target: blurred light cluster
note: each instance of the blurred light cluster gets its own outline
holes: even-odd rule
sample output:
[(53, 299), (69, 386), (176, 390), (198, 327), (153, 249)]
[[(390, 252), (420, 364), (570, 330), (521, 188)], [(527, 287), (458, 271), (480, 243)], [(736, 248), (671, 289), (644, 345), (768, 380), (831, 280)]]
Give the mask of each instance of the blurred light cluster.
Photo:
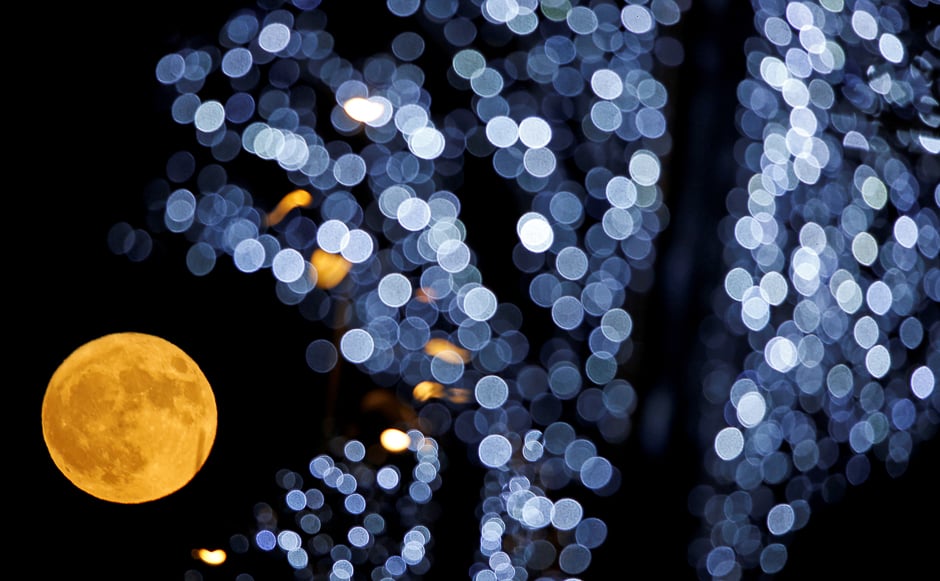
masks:
[[(745, 43), (748, 75), (738, 84), (738, 127), (742, 136), (734, 151), (740, 168), (739, 186), (727, 195), (728, 214), (720, 226), (727, 271), (715, 302), (719, 321), (705, 341), (710, 350), (702, 387), (711, 412), (704, 414), (699, 431), (706, 448), (706, 467), (712, 481), (693, 490), (689, 507), (703, 519), (703, 538), (693, 543), (690, 557), (701, 578), (736, 579), (751, 570), (773, 575), (784, 567), (791, 535), (806, 525), (816, 502), (838, 502), (846, 487), (863, 484), (879, 463), (894, 477), (904, 473), (915, 443), (935, 435), (940, 418), (940, 393), (935, 388), (940, 366), (940, 323), (936, 304), (940, 296), (940, 216), (936, 213), (940, 194), (940, 142), (936, 74), (940, 41), (936, 28), (921, 37), (911, 32), (910, 19), (918, 18), (928, 2), (882, 2), (830, 0), (792, 2), (754, 1), (756, 35)], [(729, 359), (733, 344), (745, 345), (741, 360)]]
[[(652, 71), (682, 63), (681, 45), (661, 31), (677, 24), (687, 2), (656, 0), (622, 6), (611, 1), (580, 5), (564, 0), (391, 0), (373, 17), (401, 19), (393, 36), (372, 55), (351, 60), (338, 53), (319, 2), (260, 2), (257, 10), (239, 10), (223, 25), (217, 46), (188, 47), (164, 56), (156, 65), (156, 80), (177, 92), (170, 109), (174, 122), (192, 128), (202, 151), (177, 151), (149, 194), (166, 230), (185, 235), (192, 243), (185, 260), (194, 276), (208, 275), (224, 255), (242, 272), (271, 271), (279, 300), (339, 332), (339, 340), (315, 339), (307, 349), (307, 362), (316, 372), (327, 373), (343, 358), (417, 407), (428, 436), (452, 429), (487, 473), (482, 489), (479, 558), (469, 575), (477, 581), (528, 577), (529, 572), (584, 573), (607, 532), (603, 520), (583, 517), (581, 504), (572, 498), (555, 498), (559, 489), (578, 485), (601, 496), (618, 489), (620, 470), (603, 456), (593, 438), (616, 444), (627, 438), (636, 401), (634, 387), (616, 374), (631, 352), (632, 317), (624, 307), (628, 292), (648, 289), (654, 257), (652, 240), (669, 222), (659, 181), (672, 141), (666, 129), (668, 93)], [(490, 160), (498, 190), (488, 194), (492, 212), (519, 214), (512, 260), (528, 281), (530, 300), (545, 309), (557, 331), (532, 357), (529, 338), (521, 332), (522, 310), (485, 286), (461, 216), (461, 196), (474, 195), (463, 173), (467, 155)], [(253, 158), (278, 166), (295, 189), (273, 202), (228, 176)], [(135, 258), (146, 255), (149, 237), (122, 224), (112, 232), (113, 249)], [(310, 569), (295, 532), (286, 553), (298, 569)], [(429, 75), (443, 75), (450, 84), (446, 94), (435, 94), (425, 86)], [(271, 550), (282, 536), (265, 529), (254, 543)], [(334, 577), (350, 578), (347, 552), (334, 563)], [(405, 571), (385, 564), (384, 576), (398, 579)]]
[[(233, 544), (241, 553), (253, 546), (262, 551), (281, 554), (296, 572), (328, 574), (330, 579), (417, 579), (430, 568), (428, 553), (433, 544), (432, 531), (423, 523), (432, 522), (440, 509), (433, 500), (434, 491), (440, 487), (443, 456), (436, 441), (413, 430), (403, 435), (412, 461), (408, 463), (355, 439), (334, 438), (329, 444), (330, 451), (316, 455), (309, 463), (308, 472), (313, 478), (313, 486), (299, 473), (285, 468), (277, 474), (277, 482), (285, 491), (281, 507), (261, 502), (254, 507), (257, 529), (252, 540), (238, 534)], [(282, 522), (289, 515), (292, 522)]]
[[(485, 473), (478, 505), (479, 541), (469, 576), (475, 581), (571, 578), (589, 572), (593, 551), (607, 538), (607, 522), (587, 513), (575, 490), (603, 497), (617, 493), (622, 473), (604, 454), (629, 437), (638, 394), (619, 372), (633, 354), (630, 295), (651, 288), (656, 238), (670, 223), (663, 190), (670, 150), (670, 96), (660, 75), (683, 63), (683, 45), (673, 34), (690, 0), (609, 1), (539, 0), (388, 0), (362, 16), (392, 23), (370, 39), (335, 39), (320, 0), (264, 0), (229, 17), (214, 44), (181, 48), (156, 62), (156, 80), (173, 93), (169, 115), (194, 133), (197, 146), (174, 153), (148, 195), (159, 229), (183, 235), (190, 243), (185, 262), (194, 276), (208, 276), (223, 257), (242, 273), (270, 272), (280, 301), (333, 331), (308, 343), (307, 364), (319, 374), (349, 362), (417, 411), (409, 448), (416, 457), (408, 470), (371, 462), (355, 440), (310, 462), (313, 488), (289, 470), (278, 477), (287, 492), (282, 506), (259, 505), (254, 548), (282, 552), (300, 579), (417, 579), (429, 569), (435, 517), (431, 495), (445, 480), (434, 437), (454, 435)], [(773, 575), (784, 567), (790, 535), (806, 524), (814, 500), (835, 501), (846, 486), (864, 483), (876, 458), (893, 475), (901, 474), (917, 441), (932, 436), (938, 422), (936, 301), (940, 298), (940, 244), (936, 29), (919, 38), (909, 32), (910, 11), (926, 9), (927, 0), (904, 2), (754, 0), (756, 36), (745, 44), (748, 76), (738, 85), (740, 186), (727, 195), (728, 215), (719, 228), (727, 271), (710, 328), (699, 431), (709, 480), (691, 492), (690, 509), (702, 518), (704, 534), (689, 547), (691, 564), (703, 578), (735, 579), (751, 568)], [(532, 304), (544, 310), (552, 334), (532, 338), (523, 331), (523, 307), (498, 296), (485, 282), (467, 231), (485, 239), (491, 226), (461, 220), (462, 202), (481, 197), (492, 214), (512, 214), (517, 243), (506, 250), (518, 271), (487, 276), (520, 278)], [(108, 237), (113, 250), (136, 261), (148, 257), (150, 234), (119, 223)], [(492, 167), (488, 180), (469, 174), (477, 159)]]

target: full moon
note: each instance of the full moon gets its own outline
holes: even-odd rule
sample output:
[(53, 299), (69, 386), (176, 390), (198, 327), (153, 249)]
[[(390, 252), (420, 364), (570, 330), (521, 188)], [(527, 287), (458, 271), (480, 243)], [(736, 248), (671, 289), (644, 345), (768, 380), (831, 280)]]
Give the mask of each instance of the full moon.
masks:
[(131, 331), (104, 335), (80, 346), (65, 359), (50, 378), (42, 403), (42, 424), (44, 440), (54, 463), (67, 479), (80, 489), (99, 499), (124, 504), (144, 503), (168, 496), (188, 484), (205, 463), (215, 439), (217, 424), (217, 410), (212, 388), (198, 365), (175, 344), (156, 336)]

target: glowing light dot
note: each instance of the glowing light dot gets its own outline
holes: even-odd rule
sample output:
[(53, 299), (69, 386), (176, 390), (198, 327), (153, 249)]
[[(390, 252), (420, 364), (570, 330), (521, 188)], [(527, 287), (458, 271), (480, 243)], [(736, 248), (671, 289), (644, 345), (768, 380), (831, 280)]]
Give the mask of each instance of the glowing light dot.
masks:
[(658, 181), (660, 174), (660, 164), (658, 159), (655, 154), (646, 150), (639, 150), (632, 155), (629, 164), (629, 169), (630, 177), (638, 184), (644, 186), (651, 186)]
[(408, 145), (410, 150), (419, 158), (429, 160), (439, 157), (444, 150), (446, 144), (443, 134), (435, 128), (426, 126), (418, 129), (411, 133), (408, 137)]
[(861, 39), (872, 40), (877, 37), (878, 25), (876, 18), (871, 14), (863, 10), (860, 10), (853, 13), (851, 20), (852, 28)]
[(870, 176), (864, 180), (860, 189), (864, 200), (872, 209), (880, 210), (886, 204), (888, 197), (887, 189), (884, 183), (876, 177)]
[(270, 53), (276, 53), (286, 48), (290, 40), (291, 32), (289, 28), (283, 23), (274, 22), (264, 27), (260, 32), (258, 36), (258, 42), (260, 47), (264, 50)]
[(911, 376), (910, 383), (911, 389), (915, 396), (921, 399), (926, 399), (932, 394), (936, 383), (934, 373), (929, 367), (921, 366), (914, 370)]
[(523, 246), (531, 252), (539, 253), (544, 252), (550, 248), (554, 240), (554, 233), (551, 226), (546, 218), (540, 214), (535, 212), (529, 212), (520, 217), (517, 223), (517, 233)]
[(362, 363), (372, 356), (374, 349), (374, 341), (371, 335), (365, 329), (351, 329), (345, 333), (341, 339), (340, 345), (340, 349), (345, 358), (354, 363)]
[(743, 435), (739, 429), (735, 427), (727, 427), (718, 432), (714, 441), (714, 449), (719, 458), (726, 461), (734, 459), (743, 451), (744, 443), (744, 439)]
[(343, 109), (349, 117), (357, 121), (366, 123), (374, 121), (382, 117), (386, 110), (384, 104), (380, 102), (373, 102), (367, 98), (359, 97), (355, 97), (346, 101), (343, 105)]
[(394, 308), (404, 306), (410, 298), (412, 293), (412, 286), (410, 280), (402, 274), (398, 273), (391, 273), (382, 278), (378, 285), (378, 294), (383, 303)]
[(872, 376), (878, 378), (882, 377), (887, 373), (890, 368), (891, 362), (891, 358), (890, 353), (887, 348), (882, 345), (876, 345), (866, 353), (865, 362), (866, 367)]
[(554, 503), (551, 513), (551, 522), (554, 527), (559, 530), (570, 530), (575, 528), (581, 521), (583, 514), (583, 508), (579, 502), (570, 498), (563, 498)]
[(207, 564), (215, 566), (223, 564), (226, 561), (227, 555), (225, 551), (220, 549), (212, 550), (202, 548), (195, 551), (197, 558)]
[(543, 148), (547, 146), (551, 140), (552, 136), (552, 131), (550, 125), (543, 119), (539, 117), (527, 117), (520, 122), (518, 130), (520, 141), (529, 148)]
[(653, 26), (653, 18), (647, 8), (639, 5), (628, 5), (621, 10), (621, 20), (626, 29), (632, 33), (641, 34), (650, 31)]
[(599, 456), (595, 456), (585, 460), (580, 469), (579, 473), (583, 484), (594, 491), (602, 488), (608, 484), (613, 476), (613, 468), (610, 462), (605, 458)]
[(434, 398), (442, 398), (445, 394), (443, 385), (437, 382), (425, 380), (418, 383), (412, 390), (412, 395), (417, 401), (422, 402)]
[(756, 426), (762, 421), (766, 412), (766, 403), (764, 397), (759, 393), (754, 390), (743, 395), (739, 400), (737, 406), (737, 418), (745, 428), (750, 428)]
[(319, 288), (330, 289), (338, 286), (346, 276), (351, 268), (351, 263), (340, 255), (327, 252), (318, 247), (313, 253), (310, 260), (311, 265), (314, 267), (311, 271), (311, 275), (315, 277), (314, 281)]
[(306, 266), (306, 262), (301, 254), (297, 251), (291, 248), (287, 248), (280, 251), (275, 255), (272, 264), (272, 272), (277, 279), (286, 283), (291, 283), (301, 278), (305, 271)]
[(497, 300), (495, 294), (490, 290), (484, 287), (480, 286), (469, 291), (464, 298), (464, 311), (472, 320), (479, 321), (484, 321), (488, 320), (496, 313), (497, 305)]
[(476, 384), (474, 394), (477, 401), (482, 407), (490, 409), (495, 409), (501, 406), (506, 402), (509, 391), (508, 386), (504, 380), (497, 376), (489, 375), (481, 378)]
[(310, 193), (302, 189), (297, 189), (287, 194), (279, 201), (274, 210), (267, 214), (265, 218), (265, 224), (271, 226), (280, 223), (289, 212), (296, 208), (308, 206), (312, 203), (313, 199)]
[(883, 33), (879, 40), (879, 50), (887, 61), (898, 64), (904, 60), (905, 52), (904, 46), (898, 37), (889, 33)]
[(518, 126), (514, 120), (507, 116), (497, 115), (490, 119), (486, 125), (485, 132), (488, 140), (494, 145), (498, 147), (504, 148), (512, 146), (518, 139)]
[(400, 202), (397, 208), (397, 218), (402, 227), (410, 231), (418, 231), (424, 228), (430, 222), (431, 216), (430, 208), (427, 202), (419, 198), (413, 198), (409, 197)]
[(912, 248), (916, 245), (918, 238), (918, 227), (915, 221), (908, 216), (902, 216), (896, 220), (894, 227), (894, 235), (899, 244), (907, 248)]
[(382, 431), (380, 435), (380, 443), (385, 450), (396, 453), (403, 452), (408, 449), (411, 443), (411, 438), (406, 432), (393, 428), (389, 428)]
[(217, 101), (207, 101), (201, 104), (196, 111), (194, 118), (194, 124), (197, 130), (208, 133), (215, 131), (224, 125), (225, 118), (225, 111), (223, 105)]
[(496, 468), (505, 465), (510, 459), (512, 452), (512, 445), (506, 437), (498, 434), (491, 434), (482, 439), (478, 447), (478, 455), (481, 462), (486, 466)]
[(768, 530), (775, 535), (782, 535), (790, 531), (795, 521), (795, 513), (792, 507), (788, 504), (778, 504), (769, 511), (766, 519), (767, 521)]

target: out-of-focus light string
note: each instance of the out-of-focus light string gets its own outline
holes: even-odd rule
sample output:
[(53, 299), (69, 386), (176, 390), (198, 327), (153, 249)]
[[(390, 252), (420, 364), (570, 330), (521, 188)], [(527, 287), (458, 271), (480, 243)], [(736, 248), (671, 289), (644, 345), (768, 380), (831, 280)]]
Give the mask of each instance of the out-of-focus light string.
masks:
[[(615, 377), (633, 322), (622, 306), (634, 270), (651, 267), (651, 240), (667, 223), (658, 180), (669, 145), (665, 116), (666, 90), (651, 74), (654, 49), (670, 67), (680, 62), (675, 45), (657, 44), (659, 28), (677, 23), (682, 7), (671, 0), (625, 6), (492, 1), (465, 4), (458, 18), (458, 2), (388, 2), (393, 16), (445, 21), (455, 88), (473, 90), (473, 111), (453, 110), (438, 129), (421, 68), (412, 63), (424, 52), (422, 37), (406, 31), (393, 38), (391, 52), (368, 58), (360, 69), (332, 51), (333, 40), (315, 1), (237, 12), (222, 29), (219, 47), (188, 48), (165, 56), (157, 65), (157, 80), (179, 92), (170, 110), (176, 122), (195, 127), (197, 140), (216, 160), (200, 169), (195, 154), (183, 150), (170, 158), (160, 209), (166, 229), (191, 237), (187, 263), (194, 275), (207, 275), (223, 253), (243, 272), (271, 269), (281, 302), (298, 305), (307, 317), (344, 330), (337, 344), (320, 338), (308, 346), (308, 362), (315, 371), (328, 372), (341, 356), (415, 404), (450, 393), (444, 402), (422, 405), (422, 428), (432, 433), (454, 428), (460, 438), (476, 447), (476, 458), (488, 469), (480, 527), (480, 561), (470, 574), (481, 581), (559, 566), (566, 574), (580, 574), (590, 565), (590, 551), (604, 542), (607, 525), (599, 518), (583, 518), (583, 506), (573, 498), (550, 500), (548, 491), (576, 482), (600, 494), (611, 494), (619, 484), (619, 470), (600, 454), (596, 444), (562, 419), (564, 406), (612, 443), (625, 439), (636, 396), (629, 382)], [(519, 332), (521, 311), (484, 286), (460, 216), (460, 199), (448, 189), (466, 154), (492, 156), (493, 170), (532, 196), (531, 209), (519, 218), (514, 263), (532, 276), (530, 297), (547, 308), (561, 333), (541, 364), (528, 360), (528, 339)], [(247, 189), (229, 182), (227, 165), (243, 151), (278, 165), (296, 187), (266, 213)], [(471, 30), (502, 30), (532, 46), (490, 64), (468, 44)], [(254, 541), (262, 549), (281, 547), (294, 568), (305, 572), (312, 565), (296, 534), (264, 527)], [(366, 553), (330, 548), (333, 576), (350, 579)], [(317, 104), (326, 86), (335, 100), (328, 117), (339, 139), (327, 141), (318, 129)], [(198, 96), (221, 73), (235, 92), (222, 101)], [(402, 570), (386, 561), (382, 575), (420, 574), (427, 566), (423, 551)], [(299, 501), (300, 476), (287, 478), (287, 505), (298, 511), (320, 509)], [(119, 249), (136, 258), (138, 253), (122, 225), (111, 235)], [(372, 204), (363, 209), (354, 193), (365, 183), (374, 195)], [(547, 526), (559, 531), (560, 552), (540, 537)], [(471, 392), (478, 407), (466, 409), (454, 394)], [(587, 338), (591, 353), (581, 371), (579, 344)], [(371, 142), (357, 153), (348, 142), (363, 135)], [(563, 126), (572, 116), (581, 124), (582, 137)], [(513, 555), (502, 551), (505, 536), (515, 537)], [(419, 505), (430, 498), (415, 489), (408, 494)], [(524, 89), (501, 95), (513, 82)], [(328, 471), (340, 480), (342, 469), (332, 465)], [(437, 341), (450, 348), (430, 350)]]
[[(309, 542), (259, 504), (256, 548), (282, 551), (299, 576), (327, 570), (334, 578), (416, 578), (429, 568), (431, 497), (442, 483), (435, 436), (452, 431), (486, 470), (474, 580), (487, 581), (538, 573), (580, 575), (606, 537), (606, 521), (584, 515), (580, 501), (555, 494), (575, 483), (603, 496), (618, 490), (620, 472), (599, 450), (628, 438), (637, 394), (617, 370), (631, 357), (632, 316), (624, 307), (628, 292), (647, 290), (655, 254), (652, 242), (669, 221), (660, 182), (670, 148), (667, 88), (654, 73), (682, 62), (681, 44), (667, 34), (689, 2), (578, 3), (565, 0), (388, 0), (384, 9), (404, 24), (425, 25), (424, 36), (404, 29), (383, 50), (354, 64), (337, 54), (320, 1), (265, 2), (231, 16), (215, 45), (173, 52), (157, 63), (157, 79), (178, 92), (170, 113), (210, 153), (175, 153), (152, 193), (164, 227), (193, 241), (185, 259), (193, 275), (207, 276), (225, 254), (241, 272), (271, 270), (278, 299), (337, 332), (337, 340), (316, 339), (306, 348), (309, 367), (327, 374), (344, 358), (418, 410), (410, 429), (414, 481), (406, 488), (397, 466), (372, 466), (357, 441), (338, 440), (309, 466), (317, 485), (304, 492), (300, 474), (281, 474), (286, 507)], [(727, 267), (703, 388), (706, 409), (700, 427), (710, 481), (692, 491), (689, 507), (702, 518), (704, 535), (691, 546), (692, 564), (703, 578), (736, 578), (752, 568), (770, 576), (785, 567), (788, 539), (807, 522), (813, 501), (837, 501), (844, 486), (864, 483), (876, 457), (892, 475), (901, 474), (917, 441), (932, 436), (938, 420), (936, 300), (940, 297), (937, 100), (932, 94), (938, 62), (936, 30), (914, 39), (906, 22), (929, 2), (765, 1), (754, 2), (757, 36), (746, 44), (749, 77), (739, 85), (741, 186), (728, 194), (729, 215), (720, 228)], [(510, 199), (493, 212), (519, 208), (512, 262), (526, 276), (529, 299), (549, 311), (556, 332), (536, 354), (522, 331), (522, 310), (485, 287), (460, 214), (466, 155), (488, 159)], [(260, 202), (233, 178), (247, 154), (280, 168), (291, 184), (277, 199)], [(150, 236), (121, 223), (109, 235), (114, 250), (140, 261), (149, 254)], [(428, 90), (428, 75), (444, 75), (453, 90), (470, 97), (469, 107), (435, 111), (443, 96)], [(380, 511), (392, 505), (404, 517), (397, 541)], [(446, 52), (447, 71), (421, 68), (429, 50)], [(317, 499), (339, 490), (341, 507)], [(352, 520), (329, 517), (340, 509)]]
[[(746, 574), (774, 574), (785, 568), (791, 536), (807, 524), (813, 505), (838, 501), (846, 487), (861, 485), (881, 463), (892, 477), (903, 473), (916, 442), (933, 436), (940, 421), (938, 300), (940, 296), (940, 220), (936, 211), (940, 195), (940, 140), (935, 78), (940, 40), (934, 30), (918, 38), (908, 25), (929, 3), (822, 0), (815, 2), (753, 2), (757, 34), (746, 45), (748, 75), (738, 87), (740, 186), (727, 195), (728, 215), (720, 227), (727, 269), (716, 315), (722, 321), (706, 341), (711, 347), (703, 384), (706, 409), (700, 426), (710, 481), (692, 491), (689, 507), (702, 518), (703, 536), (692, 544), (691, 559), (701, 578), (736, 579)], [(729, 359), (736, 343), (744, 348), (743, 360)]]

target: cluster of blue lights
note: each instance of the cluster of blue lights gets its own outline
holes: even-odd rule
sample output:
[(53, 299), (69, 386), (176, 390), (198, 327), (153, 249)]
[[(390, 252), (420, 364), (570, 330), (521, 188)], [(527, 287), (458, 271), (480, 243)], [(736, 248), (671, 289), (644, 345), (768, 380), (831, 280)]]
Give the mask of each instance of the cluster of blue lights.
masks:
[[(933, 436), (940, 421), (940, 392), (935, 390), (940, 332), (937, 315), (940, 240), (938, 103), (933, 75), (939, 42), (936, 29), (921, 39), (910, 32), (908, 8), (924, 7), (926, 3), (823, 0), (816, 2), (754, 1), (756, 36), (747, 41), (747, 76), (738, 86), (740, 141), (735, 150), (741, 170), (739, 184), (727, 197), (729, 213), (720, 227), (727, 269), (718, 313), (722, 331), (709, 339), (714, 348), (702, 387), (711, 412), (702, 417), (703, 440), (711, 443), (705, 464), (713, 481), (693, 490), (691, 506), (702, 517), (704, 536), (693, 545), (693, 563), (704, 578), (736, 579), (752, 568), (769, 575), (784, 569), (791, 534), (805, 526), (815, 503), (839, 501), (845, 488), (866, 482), (877, 461), (894, 477), (904, 472), (915, 443)], [(738, 362), (721, 353), (735, 335), (746, 340), (748, 353)]]
[[(278, 300), (331, 331), (307, 345), (307, 364), (320, 374), (346, 362), (417, 411), (409, 432), (413, 464), (374, 465), (363, 442), (338, 439), (309, 463), (312, 488), (299, 473), (282, 473), (283, 507), (258, 506), (254, 548), (282, 552), (298, 579), (418, 579), (433, 562), (434, 491), (447, 483), (435, 437), (453, 433), (485, 473), (479, 500), (479, 541), (468, 576), (475, 581), (573, 578), (589, 572), (593, 551), (605, 542), (608, 523), (586, 512), (573, 489), (606, 498), (618, 492), (623, 474), (603, 453), (628, 439), (639, 395), (620, 371), (634, 353), (629, 296), (650, 290), (657, 236), (670, 225), (662, 187), (672, 147), (670, 94), (660, 76), (684, 62), (683, 45), (674, 35), (689, 0), (594, 1), (554, 0), (392, 0), (362, 9), (395, 25), (373, 54), (349, 60), (329, 30), (329, 8), (317, 0), (263, 1), (228, 18), (214, 45), (181, 48), (156, 62), (156, 79), (173, 96), (169, 112), (176, 123), (192, 130), (197, 145), (170, 155), (166, 174), (147, 192), (163, 228), (191, 241), (185, 261), (194, 276), (208, 276), (224, 257), (240, 272), (270, 271)], [(936, 85), (938, 32), (912, 39), (908, 9), (925, 8), (927, 1), (754, 0), (756, 36), (746, 42), (747, 74), (738, 87), (739, 186), (729, 193), (718, 235), (724, 245), (724, 271), (702, 384), (704, 405), (699, 428), (709, 481), (691, 490), (689, 507), (703, 522), (703, 536), (690, 542), (691, 566), (703, 578), (736, 579), (752, 568), (770, 576), (784, 568), (790, 535), (807, 524), (814, 501), (836, 501), (843, 488), (865, 482), (876, 458), (893, 476), (902, 474), (916, 442), (932, 436), (940, 420), (937, 302), (940, 298), (940, 168)], [(487, 225), (464, 223), (461, 204), (471, 196), (493, 213), (512, 214), (517, 243), (506, 249), (530, 301), (551, 321), (552, 336), (533, 338), (523, 333), (522, 309), (488, 287), (467, 233), (485, 237)], [(110, 232), (111, 249), (137, 261), (148, 257), (151, 235), (121, 223)], [(274, 169), (283, 189), (244, 182), (245, 166)], [(485, 191), (466, 174), (471, 157), (493, 168)], [(431, 80), (446, 82), (446, 95)]]

